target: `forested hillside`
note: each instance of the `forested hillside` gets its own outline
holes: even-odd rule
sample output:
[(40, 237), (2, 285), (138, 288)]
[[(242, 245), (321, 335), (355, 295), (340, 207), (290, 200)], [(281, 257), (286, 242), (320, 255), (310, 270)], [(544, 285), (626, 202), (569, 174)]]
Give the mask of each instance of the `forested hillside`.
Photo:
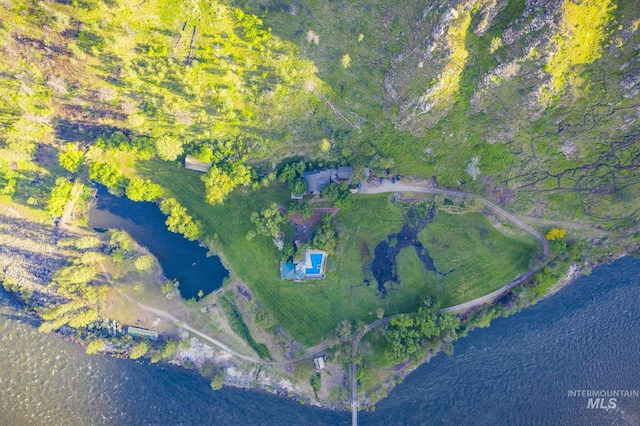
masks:
[(208, 176), (209, 201), (219, 203), (235, 186), (269, 180), (274, 167), (284, 159), (297, 156), (366, 166), (429, 178), (434, 177), (439, 185), (483, 193), (525, 214), (547, 217), (558, 215), (593, 220), (611, 229), (633, 228), (638, 207), (640, 110), (639, 13), (638, 1), (585, 0), (577, 1), (522, 0), (405, 2), (287, 1), (224, 2), (197, 0), (160, 1), (89, 0), (53, 1), (5, 0), (0, 2), (0, 144), (0, 192), (24, 204), (46, 208), (53, 188), (66, 189), (56, 178), (65, 173), (56, 160), (59, 153), (97, 145), (106, 150), (135, 152), (137, 157), (179, 161), (188, 153), (215, 164)]
[[(363, 132), (353, 132), (348, 150), (361, 154), (376, 152), (404, 173), (436, 178), (440, 185), (481, 192), (528, 215), (588, 220), (611, 229), (633, 227), (638, 209), (640, 105), (638, 95), (640, 88), (639, 42), (640, 6), (637, 1), (581, 0), (550, 1), (543, 0), (443, 1), (423, 2), (288, 2), (262, 1), (253, 9), (255, 13), (266, 13), (264, 21), (275, 33), (295, 42), (318, 69), (318, 76), (332, 88), (346, 115), (363, 123)], [(347, 67), (340, 59), (349, 57)]]

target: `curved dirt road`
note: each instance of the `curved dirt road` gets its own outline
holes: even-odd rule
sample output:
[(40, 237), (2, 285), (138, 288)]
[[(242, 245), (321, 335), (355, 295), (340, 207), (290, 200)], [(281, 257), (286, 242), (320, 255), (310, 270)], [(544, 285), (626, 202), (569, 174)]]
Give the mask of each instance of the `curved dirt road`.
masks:
[[(432, 194), (436, 195), (441, 194), (453, 197), (469, 198), (475, 194), (447, 190), (423, 186), (419, 186), (415, 184), (407, 184), (402, 182), (392, 183), (386, 181), (378, 186), (374, 187), (366, 185), (359, 189), (358, 193), (365, 194), (371, 194), (393, 192), (414, 192)], [(481, 197), (475, 196), (481, 201), (491, 210), (507, 219), (540, 241), (545, 255), (549, 254), (549, 246), (545, 237), (534, 229), (513, 215), (504, 210), (495, 204)]]

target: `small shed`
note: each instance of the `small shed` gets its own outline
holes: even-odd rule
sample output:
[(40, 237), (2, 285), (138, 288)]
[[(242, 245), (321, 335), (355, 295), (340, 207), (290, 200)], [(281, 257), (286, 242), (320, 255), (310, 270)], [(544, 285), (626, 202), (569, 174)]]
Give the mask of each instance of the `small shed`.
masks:
[(326, 357), (324, 356), (320, 356), (315, 358), (314, 358), (313, 362), (316, 369), (319, 370), (323, 369), (325, 367)]
[(205, 173), (209, 171), (212, 166), (213, 162), (204, 162), (199, 160), (191, 155), (187, 155), (185, 158), (185, 169), (193, 170)]
[(158, 332), (146, 329), (130, 326), (129, 326), (127, 330), (128, 334), (134, 337), (139, 337), (148, 338), (153, 340), (157, 340), (158, 336)]

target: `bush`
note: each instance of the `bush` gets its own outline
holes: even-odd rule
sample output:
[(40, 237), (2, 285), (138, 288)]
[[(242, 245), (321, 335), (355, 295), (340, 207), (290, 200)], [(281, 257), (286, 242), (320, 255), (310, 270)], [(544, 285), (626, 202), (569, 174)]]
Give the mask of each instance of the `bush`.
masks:
[(66, 150), (59, 153), (59, 161), (60, 165), (71, 173), (75, 173), (82, 161), (83, 155), (82, 151), (76, 148), (72, 144), (68, 144)]
[(127, 197), (133, 201), (154, 201), (162, 196), (162, 189), (159, 185), (152, 183), (149, 179), (134, 178), (130, 179), (125, 192)]
[(99, 352), (103, 349), (104, 345), (104, 341), (100, 339), (96, 339), (89, 342), (85, 350), (87, 354), (95, 354)]
[(73, 186), (71, 182), (64, 178), (60, 177), (56, 179), (56, 186), (52, 189), (50, 199), (47, 205), (47, 209), (51, 214), (53, 216), (61, 216), (63, 212), (70, 195)]
[(135, 261), (134, 264), (137, 270), (141, 271), (145, 271), (151, 268), (153, 265), (154, 260), (152, 256), (148, 255), (138, 257)]
[(300, 207), (300, 213), (303, 218), (308, 218), (312, 216), (313, 214), (313, 209), (310, 204), (309, 204), (305, 202)]
[(220, 370), (214, 373), (210, 386), (211, 385), (212, 390), (216, 391), (222, 389), (226, 375), (225, 371), (224, 370)]
[(162, 293), (167, 294), (171, 292), (173, 290), (174, 286), (174, 282), (170, 280), (166, 280), (162, 285), (161, 289)]
[(149, 345), (146, 341), (142, 341), (134, 346), (131, 350), (130, 353), (130, 358), (133, 359), (138, 359), (145, 355), (149, 350), (150, 349)]

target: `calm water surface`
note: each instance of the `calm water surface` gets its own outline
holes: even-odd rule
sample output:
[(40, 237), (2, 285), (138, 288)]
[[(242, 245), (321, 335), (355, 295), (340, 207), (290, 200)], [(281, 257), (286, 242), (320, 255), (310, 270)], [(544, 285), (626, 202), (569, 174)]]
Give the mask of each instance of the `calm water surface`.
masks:
[[(456, 353), (453, 357), (439, 356), (413, 373), (370, 413), (361, 413), (361, 425), (427, 424), (464, 425), (629, 425), (640, 424), (640, 398), (618, 398), (616, 410), (587, 409), (587, 399), (567, 397), (570, 389), (640, 389), (640, 278), (640, 261), (627, 258), (594, 271), (590, 277), (582, 278), (552, 297), (514, 316), (494, 321), (489, 329), (475, 331), (455, 344)], [(50, 424), (81, 425), (209, 424), (234, 425), (254, 424), (279, 425), (350, 424), (350, 415), (317, 409), (258, 392), (225, 388), (217, 393), (210, 392), (207, 381), (183, 371), (104, 357), (85, 355), (80, 348), (53, 335), (43, 335), (34, 330), (33, 320), (18, 309), (4, 292), (0, 291), (0, 425)]]
[(223, 281), (229, 274), (217, 256), (207, 257), (207, 250), (194, 241), (188, 241), (179, 234), (168, 231), (165, 224), (166, 217), (154, 203), (144, 202), (134, 202), (124, 197), (117, 197), (109, 194), (104, 187), (100, 187), (94, 204), (89, 213), (89, 226), (100, 229), (124, 229), (139, 243), (149, 249), (160, 262), (167, 277), (178, 280), (181, 284), (180, 291), (183, 298), (188, 299), (196, 296), (201, 289), (205, 296), (220, 287)]

